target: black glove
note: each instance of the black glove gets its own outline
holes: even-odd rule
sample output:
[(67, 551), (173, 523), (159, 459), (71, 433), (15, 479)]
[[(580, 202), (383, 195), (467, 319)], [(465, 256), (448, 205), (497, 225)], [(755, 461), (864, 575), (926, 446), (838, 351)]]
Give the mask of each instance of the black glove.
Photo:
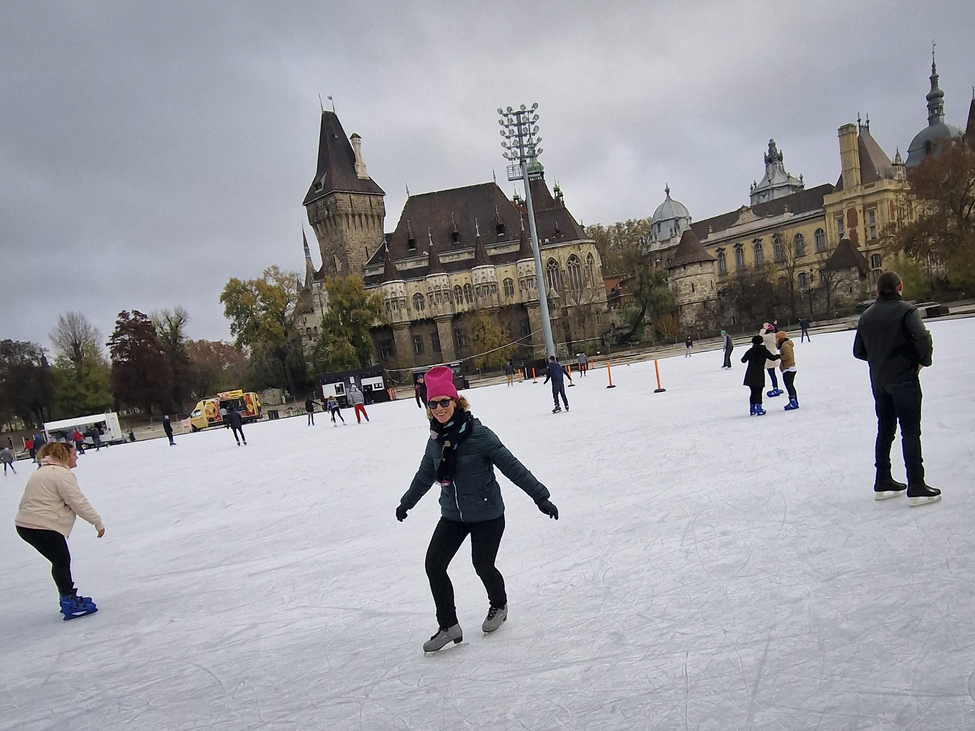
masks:
[(542, 499), (544, 500), (537, 501), (536, 505), (542, 513), (547, 515), (553, 519), (558, 520), (559, 515), (557, 507), (547, 499)]
[(402, 523), (407, 517), (407, 510), (404, 505), (400, 504), (397, 507), (395, 512), (397, 520)]

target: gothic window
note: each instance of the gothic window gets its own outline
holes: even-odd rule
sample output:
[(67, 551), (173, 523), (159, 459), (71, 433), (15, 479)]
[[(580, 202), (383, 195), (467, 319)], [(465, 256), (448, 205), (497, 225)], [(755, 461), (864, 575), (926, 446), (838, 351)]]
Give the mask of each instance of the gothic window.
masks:
[(561, 275), (558, 263), (555, 259), (549, 259), (547, 265), (547, 276), (549, 289), (556, 292), (560, 292), (562, 289)]
[(741, 271), (745, 269), (745, 261), (744, 257), (743, 248), (741, 244), (739, 244), (734, 247), (735, 251), (735, 261), (736, 271)]
[(717, 260), (718, 270), (719, 274), (727, 274), (727, 262), (725, 253), (723, 249), (718, 249), (716, 253), (717, 253)]
[(512, 278), (505, 278), (503, 281), (503, 287), (505, 296), (510, 297), (514, 296), (514, 284)]
[(799, 233), (794, 236), (793, 241), (793, 248), (795, 257), (797, 258), (805, 256), (805, 247), (803, 234)]
[(754, 260), (756, 268), (760, 268), (764, 266), (764, 254), (763, 245), (759, 242), (755, 242), (753, 249)]
[(463, 290), (459, 285), (454, 287), (453, 291), (454, 293), (454, 302), (458, 305), (462, 304), (463, 300)]
[(783, 263), (785, 260), (785, 251), (780, 236), (777, 234), (773, 236), (774, 258), (777, 263)]
[(596, 286), (595, 271), (595, 263), (593, 255), (591, 253), (587, 255), (586, 266), (586, 271), (588, 279), (588, 284), (591, 288)]
[(432, 351), (436, 353), (440, 353), (442, 351), (440, 337), (438, 332), (431, 333), (431, 341)]
[(390, 341), (381, 341), (380, 344), (380, 359), (385, 360), (389, 360), (391, 356), (392, 352), (392, 345)]
[(415, 354), (420, 355), (424, 354), (424, 349), (423, 340), (421, 335), (415, 335), (413, 338), (413, 342), (414, 350)]
[(798, 273), (798, 285), (801, 290), (806, 290), (808, 287), (808, 275), (804, 272)]
[(872, 281), (875, 285), (878, 280), (881, 274), (883, 273), (881, 269), (876, 269), (872, 270)]
[(840, 215), (835, 217), (835, 221), (837, 230), (838, 238), (841, 239), (845, 237), (845, 229), (844, 224), (843, 217), (844, 216)]
[(824, 230), (822, 228), (818, 228), (815, 232), (815, 249), (817, 253), (823, 253), (826, 249), (826, 239)]
[(880, 254), (871, 254), (870, 261), (870, 265), (872, 269), (878, 269), (882, 268), (882, 258)]
[(877, 238), (876, 213), (876, 209), (870, 209), (865, 212), (867, 228), (867, 238), (871, 240)]
[(425, 300), (422, 294), (418, 293), (413, 296), (413, 306), (415, 310), (419, 311), (423, 311), (425, 308)]
[(470, 283), (466, 283), (463, 287), (463, 292), (464, 300), (467, 304), (471, 304), (473, 302), (474, 298), (472, 285)]
[(468, 337), (463, 331), (459, 330), (454, 330), (455, 347), (462, 348), (466, 346), (468, 342)]
[(520, 331), (522, 338), (531, 334), (530, 323), (528, 319), (523, 319), (520, 323)]
[(577, 256), (573, 254), (569, 259), (567, 263), (568, 276), (570, 289), (575, 292), (580, 292), (583, 288), (583, 281), (582, 266), (581, 262)]

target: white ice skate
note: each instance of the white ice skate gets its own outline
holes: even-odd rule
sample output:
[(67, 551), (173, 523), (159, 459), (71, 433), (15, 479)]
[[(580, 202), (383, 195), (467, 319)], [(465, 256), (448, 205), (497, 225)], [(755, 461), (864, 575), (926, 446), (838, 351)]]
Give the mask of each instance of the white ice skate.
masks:
[(502, 624), (507, 618), (507, 608), (506, 605), (500, 608), (490, 607), (486, 617), (482, 625), (482, 631), (485, 633), (493, 632), (500, 628)]
[(428, 653), (438, 651), (451, 642), (458, 644), (462, 642), (463, 638), (463, 633), (459, 624), (455, 624), (451, 627), (446, 629), (439, 629), (437, 633), (424, 643), (423, 650)]

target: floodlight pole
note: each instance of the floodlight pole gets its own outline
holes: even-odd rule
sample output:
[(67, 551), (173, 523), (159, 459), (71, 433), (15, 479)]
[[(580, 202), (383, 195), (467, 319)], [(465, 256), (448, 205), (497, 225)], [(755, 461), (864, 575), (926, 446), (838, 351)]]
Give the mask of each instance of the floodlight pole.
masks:
[(510, 106), (506, 110), (498, 109), (504, 140), (502, 145), (506, 151), (504, 157), (514, 164), (508, 168), (508, 180), (523, 180), (528, 215), (530, 235), (534, 258), (541, 319), (547, 357), (556, 355), (548, 304), (546, 287), (532, 201), (528, 168), (529, 157), (536, 158), (542, 151), (537, 145), (538, 140), (533, 139), (538, 127), (532, 129), (532, 125), (537, 119), (537, 115), (532, 116), (537, 107), (537, 103), (527, 110), (523, 104), (519, 110), (513, 110)]

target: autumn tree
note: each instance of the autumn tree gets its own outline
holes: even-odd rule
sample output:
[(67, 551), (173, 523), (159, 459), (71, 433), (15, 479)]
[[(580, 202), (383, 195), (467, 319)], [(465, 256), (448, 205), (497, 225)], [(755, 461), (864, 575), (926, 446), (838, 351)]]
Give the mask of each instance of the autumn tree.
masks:
[(196, 340), (188, 340), (185, 345), (189, 362), (188, 379), (189, 395), (195, 399), (203, 399), (221, 391), (242, 388), (246, 375), (248, 363), (246, 354), (232, 345), (222, 341)]
[(88, 322), (84, 314), (80, 312), (70, 312), (60, 315), (56, 325), (49, 336), (55, 347), (55, 361), (52, 371), (56, 409), (59, 418), (67, 418), (106, 411), (111, 407), (113, 400), (111, 389), (111, 368), (103, 350), (102, 337), (98, 330)]
[(604, 276), (621, 276), (631, 273), (632, 251), (645, 248), (650, 239), (651, 229), (651, 218), (633, 219), (604, 226), (600, 224), (585, 227), (586, 234), (594, 241), (602, 261), (602, 269)]
[(511, 337), (506, 327), (494, 321), (484, 311), (478, 311), (468, 319), (467, 332), (476, 354), (474, 361), (475, 367), (482, 370), (490, 370), (502, 367), (517, 349), (517, 345), (511, 343)]
[(297, 273), (281, 271), (276, 265), (264, 270), (262, 278), (248, 280), (230, 279), (219, 299), (224, 306), (224, 314), (230, 321), (230, 329), (238, 349), (248, 347), (258, 372), (267, 385), (286, 388), (292, 395), (299, 393), (298, 385), (304, 386), (307, 379), (299, 325), (298, 278)]
[(167, 376), (168, 370), (165, 354), (158, 340), (155, 328), (148, 316), (136, 310), (119, 312), (116, 325), (109, 341), (112, 366), (111, 377), (113, 394), (119, 403), (140, 409), (151, 416), (153, 407), (158, 407), (165, 413), (171, 412), (172, 402), (171, 393)]
[(184, 397), (189, 390), (190, 370), (190, 362), (187, 350), (187, 342), (186, 327), (190, 317), (182, 306), (177, 306), (171, 310), (163, 309), (152, 313), (151, 319), (155, 328), (158, 340), (166, 359), (168, 380), (170, 385), (173, 402), (178, 411), (182, 411)]
[(27, 425), (40, 427), (44, 421), (50, 420), (54, 395), (53, 376), (43, 348), (36, 343), (8, 340), (0, 341), (0, 420), (9, 424), (15, 417)]
[[(626, 250), (625, 265), (631, 276), (627, 281), (627, 290), (628, 298), (623, 310), (625, 329), (618, 330), (616, 338), (618, 343), (626, 343), (642, 331), (648, 323), (654, 325), (662, 315), (671, 311), (676, 307), (675, 297), (669, 286), (666, 273), (653, 265), (650, 254), (646, 252), (639, 246), (631, 246)], [(655, 337), (655, 327), (651, 327), (651, 338)]]
[(380, 294), (366, 292), (363, 278), (356, 276), (327, 278), (324, 284), (327, 300), (327, 306), (319, 328), (319, 336), (313, 355), (313, 365), (319, 372), (333, 372), (368, 366), (372, 362), (375, 352), (370, 330), (386, 321)]

